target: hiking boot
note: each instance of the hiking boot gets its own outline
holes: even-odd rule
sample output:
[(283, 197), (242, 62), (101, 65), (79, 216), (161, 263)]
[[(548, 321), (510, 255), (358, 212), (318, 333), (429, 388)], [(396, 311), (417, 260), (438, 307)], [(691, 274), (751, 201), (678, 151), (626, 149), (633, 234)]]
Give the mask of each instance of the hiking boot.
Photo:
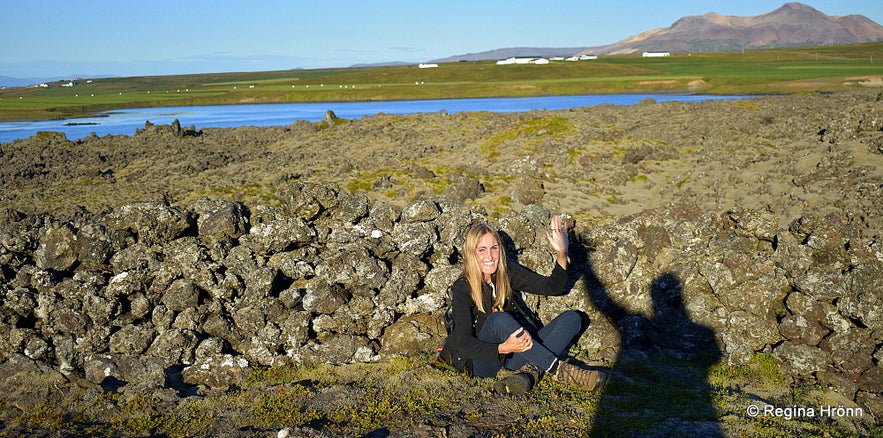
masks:
[(539, 373), (533, 365), (527, 364), (520, 368), (513, 374), (495, 383), (494, 390), (497, 393), (509, 395), (526, 393), (539, 381)]
[(602, 388), (609, 378), (609, 373), (602, 371), (585, 369), (566, 361), (559, 361), (554, 371), (549, 376), (555, 381), (580, 387), (587, 390), (592, 391)]

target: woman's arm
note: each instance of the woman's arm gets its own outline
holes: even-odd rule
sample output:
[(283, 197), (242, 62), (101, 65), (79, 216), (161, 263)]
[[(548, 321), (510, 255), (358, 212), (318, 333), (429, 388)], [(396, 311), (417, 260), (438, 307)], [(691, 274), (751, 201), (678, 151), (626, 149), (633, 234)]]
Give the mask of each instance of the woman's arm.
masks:
[(547, 277), (536, 273), (514, 262), (509, 264), (511, 284), (514, 290), (543, 295), (561, 295), (566, 292), (568, 259), (569, 241), (566, 221), (559, 215), (553, 215), (550, 220), (550, 229), (546, 231), (546, 236), (552, 249), (556, 255), (556, 263), (551, 274)]
[(448, 339), (448, 343), (463, 357), (493, 361), (500, 360), (499, 344), (486, 342), (478, 339), (473, 325), (475, 316), (473, 313), (478, 311), (473, 305), (468, 283), (465, 278), (460, 277), (452, 287), (452, 301), (454, 328)]

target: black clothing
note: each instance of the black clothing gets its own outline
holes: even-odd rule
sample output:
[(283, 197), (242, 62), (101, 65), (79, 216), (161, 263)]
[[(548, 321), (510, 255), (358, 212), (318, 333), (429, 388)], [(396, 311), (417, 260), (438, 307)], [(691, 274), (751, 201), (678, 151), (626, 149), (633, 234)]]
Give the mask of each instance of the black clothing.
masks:
[[(482, 341), (477, 337), (489, 314), (478, 311), (472, 301), (470, 288), (465, 276), (460, 276), (451, 287), (452, 310), (455, 327), (446, 340), (445, 347), (456, 357), (489, 361), (502, 361), (504, 357), (498, 353), (498, 344)], [(547, 296), (564, 295), (567, 281), (567, 271), (555, 262), (552, 274), (547, 277), (536, 273), (513, 261), (509, 261), (510, 284), (515, 295), (524, 292)], [(486, 312), (491, 312), (494, 304), (493, 290), (490, 285), (482, 283), (483, 306)], [(518, 318), (522, 315), (512, 297), (505, 301), (503, 310)], [(523, 325), (530, 328), (532, 322), (524, 320)], [(496, 282), (496, 274), (491, 278)]]

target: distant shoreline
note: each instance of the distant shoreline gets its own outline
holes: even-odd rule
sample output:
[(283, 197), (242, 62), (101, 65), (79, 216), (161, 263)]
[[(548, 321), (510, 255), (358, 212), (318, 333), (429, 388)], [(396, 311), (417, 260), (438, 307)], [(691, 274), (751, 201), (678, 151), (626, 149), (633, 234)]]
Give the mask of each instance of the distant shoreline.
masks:
[(46, 87), (37, 87), (0, 90), (0, 121), (66, 120), (119, 109), (269, 103), (324, 103), (428, 100), (624, 94), (761, 95), (851, 91), (870, 88), (883, 88), (883, 77), (879, 65), (883, 42), (856, 45), (712, 53), (674, 53), (669, 57), (644, 58), (640, 55), (620, 55), (576, 62), (554, 61), (544, 65), (498, 65), (494, 62), (463, 62), (440, 64), (438, 68), (420, 68), (416, 65), (309, 70), (93, 79), (61, 83), (48, 83)]
[(449, 113), (472, 112), (524, 112), (534, 110), (554, 110), (603, 105), (634, 105), (647, 100), (658, 102), (674, 101), (689, 102), (743, 98), (752, 96), (728, 96), (670, 94), (640, 94), (561, 96), (541, 96), (510, 98), (436, 99), (395, 101), (262, 104), (243, 104), (172, 107), (137, 108), (111, 111), (91, 117), (54, 121), (0, 122), (0, 144), (28, 138), (40, 132), (61, 132), (72, 142), (92, 135), (134, 135), (148, 121), (154, 124), (170, 124), (176, 119), (182, 124), (199, 128), (232, 128), (244, 126), (268, 127), (289, 125), (298, 121), (318, 122), (324, 120), (328, 110), (343, 119), (354, 119), (381, 113), (407, 115), (445, 111)]

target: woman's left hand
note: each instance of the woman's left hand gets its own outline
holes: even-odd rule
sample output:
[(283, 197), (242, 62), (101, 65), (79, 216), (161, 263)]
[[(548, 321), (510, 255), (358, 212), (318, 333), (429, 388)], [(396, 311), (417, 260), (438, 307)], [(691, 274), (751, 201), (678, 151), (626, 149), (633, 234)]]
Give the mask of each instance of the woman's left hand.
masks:
[(567, 225), (564, 219), (559, 215), (553, 215), (550, 220), (550, 229), (545, 233), (554, 251), (566, 254), (568, 250), (568, 245), (569, 243)]

